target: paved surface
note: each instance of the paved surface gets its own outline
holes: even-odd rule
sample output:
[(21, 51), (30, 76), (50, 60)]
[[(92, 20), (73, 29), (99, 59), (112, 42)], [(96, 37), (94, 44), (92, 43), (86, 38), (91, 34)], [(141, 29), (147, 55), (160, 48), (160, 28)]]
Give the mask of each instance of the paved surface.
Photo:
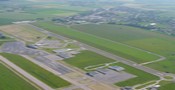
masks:
[(53, 90), (53, 89), (41, 81), (40, 81), (36, 78), (31, 75), (16, 65), (11, 62), (5, 58), (1, 56), (0, 55), (0, 60), (5, 63), (18, 72), (24, 76), (28, 79), (36, 84), (40, 87), (44, 89), (45, 90)]
[(113, 70), (105, 69), (101, 72), (103, 72), (107, 74), (102, 74), (98, 72), (97, 71), (95, 76), (94, 74), (94, 78), (105, 83), (113, 84), (119, 82), (124, 81), (135, 77), (137, 76), (124, 72), (118, 72)]
[(39, 50), (28, 48), (24, 45), (26, 44), (22, 42), (17, 42), (19, 41), (15, 42), (8, 42), (2, 45), (1, 50), (3, 52), (12, 53), (17, 54), (32, 55), (36, 56), (34, 55), (39, 56), (37, 55), (42, 56), (50, 55), (47, 53)]
[(62, 74), (64, 74), (72, 72), (72, 70), (61, 64), (56, 61), (51, 60), (42, 56), (36, 56), (38, 57), (34, 57), (34, 59), (40, 62), (53, 69)]
[(33, 58), (38, 61), (45, 64), (46, 65), (59, 72), (63, 74), (65, 74), (71, 72), (71, 70), (64, 66), (58, 63), (57, 64), (57, 60), (61, 59), (61, 58), (55, 55), (51, 54), (48, 53), (40, 50), (35, 49), (27, 48), (24, 43), (20, 42), (8, 42), (4, 44), (3, 45), (1, 48), (1, 52), (5, 52), (10, 53), (23, 55), (36, 56)]

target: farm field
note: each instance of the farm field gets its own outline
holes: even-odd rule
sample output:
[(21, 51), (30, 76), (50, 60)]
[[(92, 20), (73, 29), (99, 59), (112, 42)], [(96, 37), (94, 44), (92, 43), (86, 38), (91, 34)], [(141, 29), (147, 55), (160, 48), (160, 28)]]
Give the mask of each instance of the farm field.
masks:
[(83, 70), (86, 70), (83, 68), (90, 66), (97, 65), (101, 64), (114, 62), (114, 60), (107, 58), (103, 56), (102, 56), (90, 51), (84, 51), (74, 57), (69, 59), (65, 59), (64, 61), (69, 64), (77, 67)]
[(124, 81), (117, 83), (114, 85), (121, 86), (131, 86), (139, 84), (143, 84), (143, 83), (155, 80), (158, 80), (160, 78), (158, 77), (153, 75), (145, 72), (132, 67), (121, 63), (115, 63), (117, 64), (113, 64), (119, 66), (124, 67), (126, 72), (130, 73), (137, 76), (137, 77)]
[(10, 25), (0, 26), (0, 31), (4, 32), (8, 34), (16, 37), (27, 42), (36, 42), (45, 37), (46, 37), (46, 35), (42, 33), (37, 31), (31, 27), (26, 25), (17, 25), (13, 24), (15, 25)]
[(0, 64), (0, 90), (12, 90), (10, 89), (17, 90), (37, 90), (37, 88), (36, 88), (26, 81), (24, 80), (13, 72), (7, 68), (1, 63)]
[(57, 88), (69, 86), (70, 84), (70, 83), (64, 80), (50, 72), (42, 68), (26, 59), (18, 55), (10, 54), (6, 53), (2, 53), (0, 54), (9, 60), (23, 69), (35, 77), (42, 81), (48, 85), (53, 88)]
[(12, 22), (19, 21), (34, 20), (39, 19), (43, 18), (42, 19), (46, 18), (45, 19), (53, 17), (62, 16), (68, 16), (77, 14), (79, 12), (74, 11), (54, 10), (50, 10), (43, 12), (45, 11), (42, 11), (38, 10), (38, 13), (34, 13), (37, 11), (23, 12), (8, 12), (0, 13), (0, 17), (4, 17), (2, 18), (0, 18), (1, 22), (0, 20), (0, 25), (12, 24)]
[(160, 57), (151, 54), (147, 52), (144, 52), (144, 51), (133, 48), (130, 47), (116, 42), (113, 42), (113, 41), (98, 37), (92, 35), (77, 31), (73, 29), (63, 26), (55, 25), (52, 23), (42, 22), (37, 23), (33, 24), (35, 25), (45, 29), (58, 34), (72, 38), (88, 44), (103, 50), (113, 53), (122, 57), (124, 57), (128, 59), (130, 59), (138, 63), (149, 62), (147, 61), (152, 61), (159, 58)]
[[(47, 3), (43, 2), (31, 2), (26, 0), (21, 2), (22, 1), (18, 1), (18, 4), (17, 2), (12, 0), (11, 3), (0, 3), (0, 21), (0, 25), (12, 24), (12, 22), (18, 21), (35, 20), (52, 19), (54, 17), (64, 17), (77, 14), (94, 8), (96, 7), (90, 7), (74, 6), (67, 4), (69, 3), (55, 2), (51, 2)], [(13, 3), (14, 5), (11, 4)], [(5, 7), (7, 8), (4, 8)]]
[(174, 47), (175, 42), (175, 38), (170, 36), (168, 36), (161, 34), (144, 30), (142, 29), (125, 26), (117, 25), (110, 25), (104, 24), (102, 25), (80, 25), (72, 26), (74, 29), (91, 34), (101, 37), (109, 39), (115, 41), (119, 42), (132, 46), (146, 50), (152, 52), (159, 54), (166, 57), (167, 58), (166, 60), (155, 63), (153, 63), (146, 66), (148, 66), (161, 71), (175, 73), (174, 69), (175, 69), (174, 65), (175, 65), (174, 61), (175, 57), (175, 53), (174, 55), (175, 49), (175, 45)]

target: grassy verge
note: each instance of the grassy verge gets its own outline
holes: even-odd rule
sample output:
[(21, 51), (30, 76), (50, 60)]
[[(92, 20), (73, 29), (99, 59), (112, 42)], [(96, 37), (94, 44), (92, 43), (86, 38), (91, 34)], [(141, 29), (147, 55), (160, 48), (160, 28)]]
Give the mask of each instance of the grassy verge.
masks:
[(11, 89), (16, 90), (38, 90), (33, 86), (31, 85), (27, 82), (14, 73), (4, 66), (5, 65), (0, 64), (0, 90), (13, 90)]
[(107, 58), (103, 56), (97, 54), (93, 52), (88, 51), (84, 51), (80, 53), (81, 54), (75, 55), (77, 56), (69, 59), (64, 60), (65, 62), (69, 64), (77, 67), (83, 70), (84, 70), (85, 67), (96, 65), (107, 63), (114, 62), (114, 60)]
[(163, 81), (158, 84), (162, 86), (157, 90), (175, 90), (174, 85), (175, 87), (175, 83), (173, 82), (165, 81)]
[(53, 88), (57, 88), (64, 87), (70, 85), (70, 83), (62, 79), (50, 72), (46, 70), (31, 62), (25, 58), (22, 57), (18, 55), (11, 54), (5, 53), (1, 53), (2, 57), (3, 56), (12, 62), (26, 71), (32, 75), (45, 83)]

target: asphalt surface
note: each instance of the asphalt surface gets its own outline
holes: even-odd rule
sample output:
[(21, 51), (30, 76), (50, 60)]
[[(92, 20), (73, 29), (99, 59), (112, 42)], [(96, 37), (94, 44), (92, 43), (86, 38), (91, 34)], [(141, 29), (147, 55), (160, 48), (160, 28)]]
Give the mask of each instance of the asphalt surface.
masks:
[[(24, 43), (20, 42), (8, 42), (4, 44), (3, 44), (1, 48), (1, 51), (4, 52), (16, 54), (25, 55), (36, 56), (33, 58), (38, 61), (45, 64), (46, 65), (59, 72), (62, 74), (70, 73), (71, 71), (71, 70), (64, 66), (58, 63), (55, 63), (58, 61), (54, 60), (51, 60), (45, 57), (46, 56), (50, 55), (50, 54), (40, 50), (35, 49), (27, 48)], [(58, 56), (55, 55), (51, 55), (56, 57)]]

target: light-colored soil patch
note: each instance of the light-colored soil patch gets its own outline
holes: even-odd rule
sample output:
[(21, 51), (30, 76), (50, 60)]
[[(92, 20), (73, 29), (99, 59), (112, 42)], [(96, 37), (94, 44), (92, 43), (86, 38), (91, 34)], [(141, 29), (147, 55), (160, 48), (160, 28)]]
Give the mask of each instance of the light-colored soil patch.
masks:
[(45, 37), (45, 34), (41, 33), (37, 31), (31, 27), (26, 25), (5, 25), (7, 26), (2, 26), (0, 27), (0, 31), (2, 31), (13, 36), (18, 37), (16, 38), (21, 39), (28, 42), (35, 42)]
[(120, 90), (120, 88), (115, 88), (115, 89), (111, 87), (105, 85), (99, 84), (92, 84), (94, 85), (90, 85), (89, 88), (91, 88), (93, 90)]

